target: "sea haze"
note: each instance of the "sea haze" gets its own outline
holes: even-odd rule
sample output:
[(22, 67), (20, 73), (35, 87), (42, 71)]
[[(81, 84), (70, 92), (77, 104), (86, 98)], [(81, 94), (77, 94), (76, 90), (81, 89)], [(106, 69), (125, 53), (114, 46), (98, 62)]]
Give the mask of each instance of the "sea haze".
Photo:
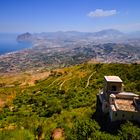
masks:
[(1, 33), (0, 36), (0, 55), (7, 53), (16, 51), (26, 49), (24, 48), (28, 48), (32, 47), (32, 44), (30, 43), (18, 43), (16, 40), (17, 34), (5, 34)]

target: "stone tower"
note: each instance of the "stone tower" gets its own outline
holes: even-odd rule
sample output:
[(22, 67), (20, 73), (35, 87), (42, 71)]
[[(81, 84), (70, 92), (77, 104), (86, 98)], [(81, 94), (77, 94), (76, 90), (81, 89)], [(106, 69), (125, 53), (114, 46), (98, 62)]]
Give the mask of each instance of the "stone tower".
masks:
[(109, 96), (112, 94), (116, 94), (122, 92), (123, 92), (122, 80), (117, 76), (104, 76), (104, 84), (103, 93), (106, 100), (107, 101), (109, 101)]

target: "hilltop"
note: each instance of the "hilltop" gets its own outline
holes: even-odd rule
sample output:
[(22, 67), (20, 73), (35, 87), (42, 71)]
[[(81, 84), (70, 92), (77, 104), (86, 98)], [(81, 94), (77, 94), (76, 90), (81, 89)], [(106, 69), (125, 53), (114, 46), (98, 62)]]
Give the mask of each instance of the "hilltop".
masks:
[(126, 139), (130, 138), (139, 139), (139, 135), (140, 129), (135, 123), (127, 122), (120, 123), (114, 124), (109, 123), (108, 117), (106, 116), (101, 117), (100, 115), (96, 114), (96, 96), (103, 87), (103, 75), (116, 75), (121, 77), (124, 82), (126, 91), (131, 91), (140, 94), (139, 82), (140, 72), (140, 65), (136, 64), (89, 64), (85, 63), (83, 64), (77, 65), (55, 70), (38, 72), (30, 72), (22, 73), (15, 75), (10, 74), (9, 76), (1, 76), (0, 85), (1, 83), (0, 94), (1, 102), (4, 102), (1, 106), (0, 121), (0, 138), (2, 139), (11, 137), (18, 140), (20, 136), (26, 139), (26, 138), (33, 139), (37, 138), (42, 139), (49, 139), (58, 132), (62, 139), (89, 139), (87, 138), (96, 139)]

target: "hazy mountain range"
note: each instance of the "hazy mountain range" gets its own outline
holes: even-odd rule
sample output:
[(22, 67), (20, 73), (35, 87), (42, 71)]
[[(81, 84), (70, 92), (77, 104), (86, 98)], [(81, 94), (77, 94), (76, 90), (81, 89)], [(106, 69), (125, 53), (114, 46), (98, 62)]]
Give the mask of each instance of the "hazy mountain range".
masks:
[(71, 31), (61, 32), (63, 31), (54, 32), (50, 32), (36, 33), (32, 34), (27, 32), (27, 33), (22, 34), (17, 37), (17, 41), (35, 41), (35, 39), (58, 39), (63, 40), (68, 39), (72, 40), (79, 39), (86, 39), (99, 40), (97, 39), (102, 40), (107, 40), (111, 41), (112, 39), (112, 41), (133, 38), (140, 38), (140, 31), (129, 33), (124, 33), (120, 31), (113, 29), (109, 29), (105, 30), (102, 30), (98, 32), (85, 32)]
[(105, 63), (140, 63), (140, 39), (139, 32), (127, 33), (123, 33), (117, 30), (110, 29), (108, 30), (104, 30), (97, 32), (92, 33), (86, 32), (69, 31), (65, 32), (56, 32), (40, 33), (36, 33), (32, 34), (28, 32), (17, 36), (17, 42), (22, 43), (20, 44), (27, 42), (32, 43), (32, 48), (30, 48), (0, 56), (0, 72), (24, 71), (28, 70), (45, 68), (50, 69), (64, 67), (72, 65), (79, 64), (86, 62), (95, 61)]

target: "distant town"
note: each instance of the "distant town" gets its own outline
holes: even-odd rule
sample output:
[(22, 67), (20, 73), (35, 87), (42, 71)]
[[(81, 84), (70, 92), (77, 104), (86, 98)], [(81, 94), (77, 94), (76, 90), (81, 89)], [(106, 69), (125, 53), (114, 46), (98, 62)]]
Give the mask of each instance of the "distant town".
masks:
[(80, 64), (84, 62), (88, 62), (113, 63), (139, 63), (140, 59), (140, 39), (139, 32), (130, 34), (125, 34), (117, 30), (110, 29), (106, 30), (103, 30), (99, 32), (91, 33), (78, 32), (74, 31), (63, 32), (41, 33), (36, 34), (26, 33), (17, 36), (17, 42), (23, 43), (25, 42), (29, 42), (33, 44), (33, 47), (19, 51), (9, 53), (0, 56), (0, 72), (12, 72), (23, 71), (28, 70), (32, 68), (34, 69), (49, 68), (47, 69), (58, 68), (68, 66), (75, 64)]

